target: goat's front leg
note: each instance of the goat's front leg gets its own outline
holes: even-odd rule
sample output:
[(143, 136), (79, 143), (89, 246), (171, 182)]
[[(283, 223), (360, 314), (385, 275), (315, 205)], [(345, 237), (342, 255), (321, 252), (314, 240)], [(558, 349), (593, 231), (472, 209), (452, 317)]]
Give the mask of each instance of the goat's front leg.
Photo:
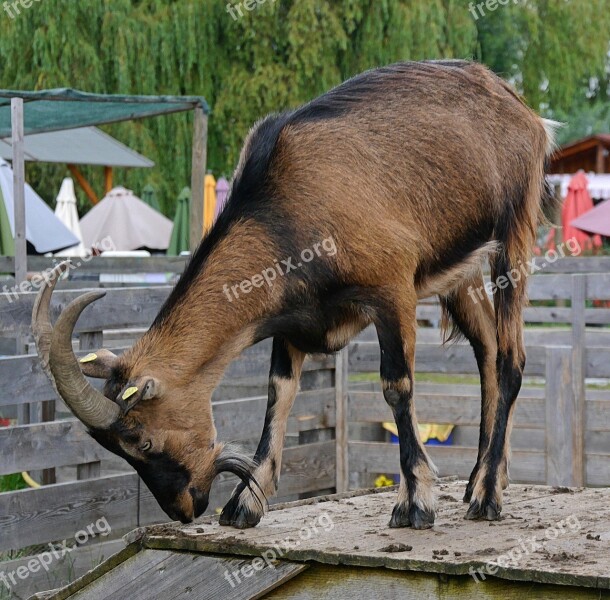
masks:
[(281, 338), (274, 338), (269, 381), (268, 402), (262, 434), (254, 459), (257, 465), (253, 474), (260, 488), (247, 489), (242, 482), (235, 489), (231, 498), (224, 508), (220, 516), (220, 525), (231, 525), (240, 529), (257, 526), (264, 513), (266, 499), (275, 494), (279, 482), (282, 454), (288, 417), (298, 389), (302, 365), (305, 355)]
[[(380, 371), (384, 397), (393, 412), (398, 431), (400, 454), (401, 477), (397, 503), (394, 508), (389, 525), (394, 528), (411, 526), (416, 529), (425, 529), (433, 526), (435, 515), (435, 503), (432, 486), (436, 478), (436, 469), (429, 459), (420, 440), (413, 398), (413, 382), (416, 327), (416, 316), (415, 311), (417, 300), (414, 288), (410, 287), (406, 290), (392, 290), (388, 295), (387, 304), (376, 311), (375, 323), (378, 334), (381, 352), (381, 360)], [(398, 292), (405, 294), (397, 297)]]

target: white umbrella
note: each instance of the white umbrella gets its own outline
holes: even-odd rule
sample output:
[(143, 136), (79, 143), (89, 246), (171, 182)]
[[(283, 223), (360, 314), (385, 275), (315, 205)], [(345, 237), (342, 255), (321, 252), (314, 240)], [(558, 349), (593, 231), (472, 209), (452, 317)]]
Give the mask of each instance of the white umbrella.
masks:
[[(80, 240), (82, 240), (82, 236), (79, 221), (74, 184), (72, 178), (66, 177), (63, 181), (56, 200), (55, 214), (60, 221)], [(85, 256), (87, 253), (82, 241), (78, 244), (55, 254), (58, 256)]]
[(135, 250), (142, 248), (152, 250), (164, 250), (168, 248), (173, 226), (173, 222), (134, 195), (132, 191), (121, 187), (115, 187), (81, 219), (80, 224), (84, 243), (87, 248), (98, 247), (104, 239), (110, 240), (114, 250), (121, 251)]
[[(26, 240), (41, 254), (76, 245), (79, 241), (53, 213), (53, 212), (31, 187), (26, 183), (25, 188)], [(0, 159), (0, 185), (11, 230), (14, 235), (13, 173), (10, 167), (4, 160)]]

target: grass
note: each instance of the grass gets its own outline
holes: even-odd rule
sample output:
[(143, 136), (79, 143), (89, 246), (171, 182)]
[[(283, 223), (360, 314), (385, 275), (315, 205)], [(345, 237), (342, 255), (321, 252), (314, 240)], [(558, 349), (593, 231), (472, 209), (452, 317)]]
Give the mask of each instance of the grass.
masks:
[(0, 493), (5, 492), (18, 490), (28, 488), (20, 473), (0, 476)]

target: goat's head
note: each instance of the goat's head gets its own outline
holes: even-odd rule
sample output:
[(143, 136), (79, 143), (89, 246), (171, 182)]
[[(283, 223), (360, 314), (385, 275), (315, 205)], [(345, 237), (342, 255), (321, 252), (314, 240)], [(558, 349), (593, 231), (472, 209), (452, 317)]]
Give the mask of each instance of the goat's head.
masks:
[[(57, 392), (74, 414), (87, 428), (90, 435), (108, 450), (120, 456), (133, 466), (169, 517), (186, 523), (199, 516), (206, 510), (211, 486), (216, 475), (224, 471), (232, 472), (240, 478), (246, 486), (257, 485), (252, 475), (254, 463), (229, 446), (217, 442), (210, 408), (202, 420), (197, 409), (195, 380), (183, 385), (165, 369), (165, 375), (138, 371), (138, 360), (135, 364), (106, 350), (96, 351), (78, 361), (72, 350), (72, 335), (76, 321), (85, 307), (106, 294), (98, 291), (88, 292), (73, 300), (60, 314), (54, 326), (49, 321), (49, 307), (52, 293), (59, 275), (66, 270), (69, 263), (65, 262), (55, 268), (38, 294), (32, 314), (32, 327), (39, 355), (45, 370)], [(105, 379), (103, 394), (94, 388), (84, 376)]]

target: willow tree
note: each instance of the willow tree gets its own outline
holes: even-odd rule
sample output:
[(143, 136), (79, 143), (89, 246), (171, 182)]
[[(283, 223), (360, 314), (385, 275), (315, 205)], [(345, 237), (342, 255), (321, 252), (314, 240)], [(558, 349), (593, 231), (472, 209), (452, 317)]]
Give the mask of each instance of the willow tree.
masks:
[[(245, 9), (241, 0), (43, 0), (13, 19), (5, 15), (0, 20), (0, 86), (6, 88), (40, 89), (56, 87), (72, 87), (100, 93), (204, 95), (213, 110), (209, 122), (208, 166), (217, 175), (230, 176), (248, 128), (264, 114), (299, 105), (361, 70), (399, 60), (449, 57), (478, 58), (518, 85), (533, 106), (550, 114), (568, 113), (572, 107), (591, 101), (607, 102), (607, 76), (610, 0), (522, 0), (502, 5), (475, 20), (467, 0), (261, 0), (252, 12)], [(156, 185), (164, 212), (172, 216), (178, 191), (190, 181), (191, 116), (180, 114), (105, 127), (112, 134), (155, 161), (157, 167), (116, 173), (116, 180), (140, 193), (146, 182)], [(53, 197), (65, 172), (61, 166), (28, 166), (28, 178), (47, 200)], [(103, 186), (99, 168), (86, 171), (98, 190)], [(241, 4), (242, 16), (232, 17), (226, 3)]]

